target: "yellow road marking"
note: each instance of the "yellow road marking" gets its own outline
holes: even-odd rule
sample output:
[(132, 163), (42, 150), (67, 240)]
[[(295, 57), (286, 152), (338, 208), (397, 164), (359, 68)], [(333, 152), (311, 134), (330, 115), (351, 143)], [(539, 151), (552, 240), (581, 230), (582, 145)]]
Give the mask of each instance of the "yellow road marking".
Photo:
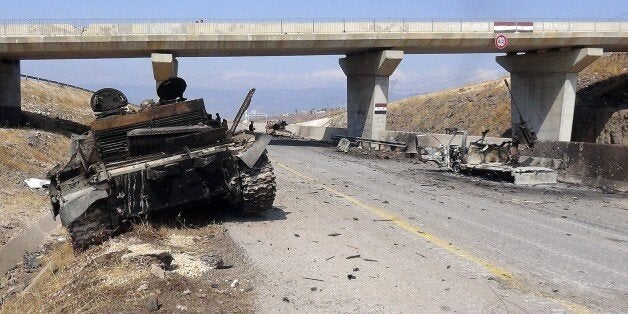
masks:
[[(283, 164), (278, 162), (273, 162), (291, 173), (304, 179), (317, 183), (325, 190), (335, 195), (339, 196), (356, 205), (370, 211), (383, 219), (391, 222), (403, 229), (429, 241), (437, 246), (478, 265), (482, 267), (514, 288), (522, 291), (526, 291), (531, 289), (525, 289), (512, 273), (481, 258), (465, 251), (453, 245), (449, 242), (435, 235), (426, 232), (397, 216), (392, 214), (381, 208), (366, 204), (351, 196), (330, 187), (313, 178), (306, 175)], [(556, 302), (576, 313), (589, 313), (588, 309), (578, 304), (573, 303), (547, 295), (546, 293), (540, 292), (539, 294), (546, 298)]]

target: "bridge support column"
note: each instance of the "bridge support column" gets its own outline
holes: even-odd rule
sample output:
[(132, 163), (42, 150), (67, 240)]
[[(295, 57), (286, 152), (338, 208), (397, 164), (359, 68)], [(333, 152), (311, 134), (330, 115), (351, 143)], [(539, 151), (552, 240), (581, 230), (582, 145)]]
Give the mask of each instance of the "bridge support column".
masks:
[(403, 51), (393, 50), (387, 50), (379, 52), (348, 56), (340, 59), (339, 63), (347, 78), (347, 108), (348, 136), (355, 137), (362, 137), (372, 139), (379, 139), (379, 132), (386, 130), (386, 117), (388, 98), (389, 78), (401, 61), (404, 55)]
[[(520, 55), (497, 56), (496, 60), (501, 66), (510, 72), (513, 98), (521, 114), (531, 131), (536, 132), (538, 140), (571, 141), (572, 126), (577, 84), (577, 73), (601, 56), (604, 51), (600, 48), (584, 48), (574, 50), (537, 53), (528, 53)], [(511, 111), (513, 135), (519, 136), (517, 126), (521, 119), (515, 107), (511, 105)]]
[(0, 60), (0, 126), (17, 126), (21, 121), (21, 110), (20, 61), (18, 60), (12, 61), (4, 60)]
[(156, 88), (164, 81), (170, 78), (177, 76), (178, 68), (178, 62), (172, 54), (152, 53), (151, 58), (154, 75), (154, 79), (156, 80)]

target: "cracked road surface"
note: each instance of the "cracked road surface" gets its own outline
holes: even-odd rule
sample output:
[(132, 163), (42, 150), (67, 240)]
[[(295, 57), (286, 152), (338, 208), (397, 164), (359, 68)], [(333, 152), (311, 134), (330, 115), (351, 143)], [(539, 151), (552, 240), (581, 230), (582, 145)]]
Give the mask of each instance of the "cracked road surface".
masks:
[(298, 142), (281, 141), (282, 145), (272, 144), (268, 150), (275, 169), (278, 187), (275, 209), (252, 220), (226, 223), (230, 235), (243, 249), (259, 278), (255, 286), (257, 294), (256, 308), (262, 312), (288, 311), (379, 312), (453, 311), (466, 312), (582, 312), (593, 311), (628, 312), (628, 211), (628, 202), (625, 196), (567, 187), (522, 187), (435, 171), (428, 167), (404, 161), (366, 159), (340, 153), (329, 147), (298, 146)]

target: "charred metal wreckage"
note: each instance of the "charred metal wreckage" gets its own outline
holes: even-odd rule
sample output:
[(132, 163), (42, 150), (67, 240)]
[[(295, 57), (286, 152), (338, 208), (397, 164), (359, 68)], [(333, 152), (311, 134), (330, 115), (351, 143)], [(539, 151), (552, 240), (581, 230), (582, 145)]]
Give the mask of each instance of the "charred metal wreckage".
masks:
[(96, 115), (87, 134), (73, 138), (70, 161), (64, 165), (58, 165), (49, 172), (51, 183), (49, 187), (53, 214), (60, 216), (62, 224), (69, 230), (74, 248), (80, 250), (103, 241), (124, 231), (132, 218), (144, 217), (153, 212), (195, 206), (204, 206), (209, 211), (214, 210), (211, 205), (220, 200), (240, 214), (247, 215), (259, 213), (272, 207), (276, 188), (274, 172), (265, 150), (270, 138), (263, 134), (257, 138), (249, 132), (235, 130), (250, 102), (255, 89), (249, 92), (229, 130), (223, 121), (213, 120), (206, 110), (203, 99), (186, 100), (183, 96), (187, 83), (181, 78), (173, 78), (161, 83), (157, 90), (160, 102), (132, 109), (123, 93), (110, 87), (93, 93), (91, 106)]
[[(519, 143), (515, 137), (513, 141), (504, 141), (499, 144), (492, 144), (485, 139), (489, 130), (484, 131), (481, 138), (467, 144), (467, 131), (461, 131), (456, 128), (446, 128), (446, 133), (451, 135), (449, 142), (445, 145), (418, 147), (417, 151), (420, 162), (435, 162), (439, 167), (448, 169), (455, 173), (474, 170), (488, 172), (507, 174), (511, 175), (515, 184), (555, 184), (558, 176), (556, 170), (545, 167), (523, 165), (519, 161)], [(458, 136), (460, 144), (455, 140)], [(528, 143), (524, 144), (529, 148)]]
[(286, 131), (287, 122), (283, 120), (275, 120), (271, 121), (268, 121), (266, 127), (266, 133), (270, 135), (282, 137), (292, 137), (293, 133), (287, 130)]

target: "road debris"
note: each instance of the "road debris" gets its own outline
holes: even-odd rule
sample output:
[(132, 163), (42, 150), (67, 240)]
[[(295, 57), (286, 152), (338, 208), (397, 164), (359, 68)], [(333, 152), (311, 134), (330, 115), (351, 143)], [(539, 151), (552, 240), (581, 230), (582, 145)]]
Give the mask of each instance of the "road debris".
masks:
[(316, 281), (323, 282), (325, 281), (321, 279), (307, 277), (303, 277), (303, 279)]
[(335, 237), (341, 235), (340, 233), (332, 233), (328, 234), (328, 236)]
[(148, 286), (148, 284), (143, 284), (139, 286), (136, 290), (136, 292), (141, 292), (147, 290)]
[(232, 265), (229, 265), (225, 264), (223, 260), (218, 254), (211, 253), (209, 254), (201, 255), (200, 260), (204, 262), (208, 265), (210, 269), (227, 269), (232, 267)]
[(235, 288), (239, 285), (239, 281), (240, 280), (236, 279), (234, 280), (233, 280), (230, 286), (232, 287), (230, 288)]
[(169, 270), (173, 269), (171, 264), (174, 259), (171, 253), (169, 252), (162, 252), (156, 255), (156, 257), (160, 262), (159, 266), (163, 269), (165, 270)]
[(50, 184), (50, 180), (47, 180), (35, 178), (30, 178), (25, 180), (24, 179), (25, 184), (30, 188), (36, 189), (43, 188), (47, 188)]
[(157, 297), (153, 297), (149, 299), (146, 305), (146, 306), (148, 310), (153, 312), (157, 311), (161, 308), (162, 304), (161, 303)]
[(356, 279), (356, 276), (352, 274), (348, 274), (347, 277), (350, 281), (351, 280)]
[(161, 279), (165, 279), (166, 275), (166, 273), (164, 269), (158, 265), (156, 264), (152, 264), (150, 267), (150, 273), (156, 277)]
[(352, 259), (361, 257), (361, 255), (357, 254), (359, 255), (352, 255), (345, 258), (347, 259)]

